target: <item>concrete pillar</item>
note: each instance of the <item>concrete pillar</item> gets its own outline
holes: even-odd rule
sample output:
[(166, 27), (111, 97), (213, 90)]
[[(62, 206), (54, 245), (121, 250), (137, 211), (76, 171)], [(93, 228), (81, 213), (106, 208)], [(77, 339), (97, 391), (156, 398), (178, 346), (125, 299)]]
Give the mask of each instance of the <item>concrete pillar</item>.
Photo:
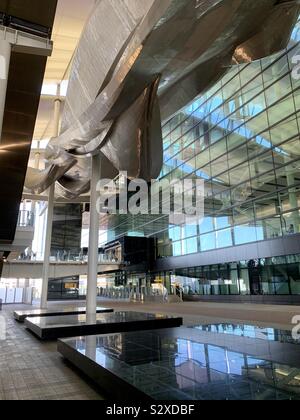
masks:
[(55, 187), (55, 183), (49, 188), (48, 197), (48, 205), (47, 222), (45, 243), (44, 258), (43, 270), (42, 281), (41, 308), (42, 309), (47, 309), (48, 295), (48, 286), (50, 267), (51, 242), (52, 240), (52, 230), (54, 209)]
[[(52, 231), (54, 210), (55, 198), (55, 183), (49, 188), (48, 197), (48, 205), (47, 222), (45, 243), (44, 260), (42, 282), (41, 309), (47, 309), (48, 295), (48, 287), (50, 268), (51, 245), (52, 239)], [(59, 136), (61, 102), (60, 95), (60, 87), (58, 84), (57, 93), (57, 97), (54, 102), (53, 132), (53, 136), (55, 137)]]
[(99, 228), (99, 215), (97, 211), (97, 201), (98, 197), (97, 192), (97, 185), (101, 176), (101, 158), (99, 154), (92, 157), (92, 175), (91, 182), (90, 205), (90, 217), (89, 240), (88, 268), (87, 289), (87, 300), (86, 305), (87, 311), (87, 315), (92, 316), (90, 315), (96, 314), (97, 300), (97, 289), (98, 267)]
[(54, 102), (54, 115), (53, 122), (54, 120), (53, 131), (53, 136), (55, 137), (59, 136), (60, 128), (60, 119), (61, 107), (60, 90), (60, 86), (58, 86), (57, 92), (57, 96)]
[(3, 122), (4, 113), (6, 100), (7, 87), (9, 70), (11, 53), (11, 44), (4, 40), (0, 40), (0, 142), (1, 138)]
[[(37, 202), (33, 200), (31, 202), (31, 206), (30, 210), (31, 214), (30, 216), (33, 218), (34, 224), (34, 228), (35, 226), (36, 217), (37, 211)], [(40, 153), (39, 151), (35, 153), (35, 157), (34, 166), (35, 169), (39, 169), (40, 159)], [(29, 255), (32, 255), (32, 243), (31, 246), (29, 248)], [(40, 148), (40, 142), (38, 142), (38, 151)]]

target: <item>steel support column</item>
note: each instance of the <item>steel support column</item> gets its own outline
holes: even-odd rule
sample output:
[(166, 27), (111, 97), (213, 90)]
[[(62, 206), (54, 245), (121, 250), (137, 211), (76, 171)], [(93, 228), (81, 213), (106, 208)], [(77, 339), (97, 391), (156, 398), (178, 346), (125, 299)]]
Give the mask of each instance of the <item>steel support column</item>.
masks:
[[(43, 269), (42, 286), (41, 303), (40, 305), (41, 309), (47, 309), (48, 295), (48, 286), (49, 280), (50, 262), (51, 250), (53, 221), (55, 198), (55, 183), (49, 188), (48, 199), (48, 209), (47, 218), (46, 237), (45, 241), (44, 262)], [(54, 125), (53, 134), (55, 138), (59, 135), (60, 125), (60, 112), (61, 108), (60, 91), (60, 86), (58, 86), (57, 93), (57, 97), (54, 102)]]
[(87, 293), (87, 300), (86, 304), (87, 308), (87, 314), (90, 315), (96, 314), (97, 300), (97, 288), (98, 266), (98, 261), (99, 257), (98, 253), (99, 241), (99, 215), (97, 209), (97, 185), (100, 179), (101, 173), (101, 158), (99, 154), (92, 157), (92, 175), (91, 184), (90, 207), (90, 218), (89, 241), (88, 266)]

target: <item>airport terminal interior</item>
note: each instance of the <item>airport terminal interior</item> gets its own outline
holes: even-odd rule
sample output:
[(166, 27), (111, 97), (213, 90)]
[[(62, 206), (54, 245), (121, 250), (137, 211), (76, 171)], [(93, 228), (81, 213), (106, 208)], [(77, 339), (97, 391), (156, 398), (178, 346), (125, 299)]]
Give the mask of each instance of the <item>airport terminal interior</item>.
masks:
[(202, 401), (207, 400), (300, 400), (300, 3), (294, 0), (0, 0), (0, 273), (0, 400)]

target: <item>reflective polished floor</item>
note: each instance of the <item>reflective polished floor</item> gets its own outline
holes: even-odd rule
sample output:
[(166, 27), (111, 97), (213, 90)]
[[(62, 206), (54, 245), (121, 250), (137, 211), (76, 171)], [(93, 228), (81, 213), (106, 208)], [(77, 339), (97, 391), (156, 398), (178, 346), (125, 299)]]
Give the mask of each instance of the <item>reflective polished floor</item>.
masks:
[(7, 400), (102, 400), (104, 397), (92, 384), (82, 378), (76, 370), (71, 369), (69, 364), (65, 364), (61, 357), (57, 352), (57, 347), (56, 342), (41, 342), (37, 340), (20, 324), (16, 322), (13, 317), (13, 310), (22, 309), (26, 310), (26, 307), (20, 306), (4, 306), (0, 316), (4, 317), (6, 324), (6, 340), (0, 340), (0, 401)]
[(168, 328), (181, 326), (183, 323), (183, 319), (179, 317), (174, 317), (161, 314), (154, 314), (134, 312), (116, 312), (114, 313), (96, 314), (92, 316), (82, 315), (71, 315), (30, 318), (25, 318), (25, 326), (33, 333), (42, 340), (55, 339), (63, 337), (70, 337), (80, 335), (106, 334), (118, 332), (146, 330), (161, 328)]
[[(300, 400), (300, 343), (293, 340), (290, 333), (267, 328), (263, 330), (257, 327), (226, 325), (222, 326), (223, 331), (217, 331), (217, 325), (211, 326), (188, 328), (184, 327), (164, 330), (117, 334), (109, 336), (85, 337), (59, 340), (58, 349), (60, 353), (114, 396), (119, 392), (123, 397), (162, 400)], [(235, 332), (245, 330), (247, 335)], [(225, 335), (224, 330), (230, 332)]]
[[(14, 320), (13, 312), (31, 309), (24, 305), (4, 305), (1, 314), (6, 322), (6, 340), (0, 342), (0, 401), (5, 400), (90, 400), (105, 399), (109, 397), (102, 387), (98, 387), (77, 369), (73, 369), (71, 364), (66, 362), (57, 351), (57, 341), (39, 341), (20, 324)], [(300, 313), (300, 307), (290, 307), (263, 305), (201, 304), (196, 303), (170, 304), (160, 305), (152, 303), (147, 305), (127, 302), (99, 300), (98, 305), (114, 309), (116, 312), (127, 311), (162, 313), (179, 317), (184, 317), (184, 325), (189, 326), (194, 325), (198, 326), (211, 324), (216, 325), (232, 324), (237, 325), (248, 325), (255, 324), (267, 327), (271, 326), (278, 330), (282, 331), (291, 329), (291, 318)], [(225, 334), (208, 333), (207, 342), (218, 347), (226, 347), (226, 340), (231, 339), (236, 345), (228, 348), (233, 352), (242, 353), (245, 347), (250, 348), (249, 341), (242, 337), (229, 337)], [(272, 359), (281, 365), (294, 366), (298, 369), (299, 353), (296, 345), (283, 347), (283, 351), (279, 350), (282, 346), (277, 347), (275, 343), (271, 343), (271, 349), (277, 348), (277, 355), (272, 354)], [(255, 359), (261, 359), (264, 353), (268, 363), (267, 355), (269, 351), (260, 348), (259, 343), (267, 345), (263, 340), (256, 341), (251, 339), (252, 345), (251, 357)], [(77, 306), (84, 306), (84, 302), (52, 302), (48, 304), (50, 310), (72, 309)], [(197, 341), (193, 336), (199, 334), (199, 330), (189, 329), (184, 336), (183, 332), (187, 329), (180, 329), (182, 339)], [(205, 343), (205, 333), (201, 332), (202, 336), (201, 340)], [(120, 396), (119, 400), (124, 401), (124, 396)], [(115, 395), (111, 399), (118, 399)], [(138, 399), (135, 394), (134, 401)]]

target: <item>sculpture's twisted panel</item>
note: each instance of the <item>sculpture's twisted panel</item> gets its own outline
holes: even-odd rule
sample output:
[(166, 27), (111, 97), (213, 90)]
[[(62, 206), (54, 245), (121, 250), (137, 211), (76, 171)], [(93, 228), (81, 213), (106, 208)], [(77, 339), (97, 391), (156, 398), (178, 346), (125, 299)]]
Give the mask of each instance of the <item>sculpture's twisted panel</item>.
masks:
[(162, 158), (163, 154), (162, 145), (161, 120), (160, 116), (159, 105), (157, 99), (157, 90), (160, 79), (158, 78), (153, 84), (146, 88), (142, 94), (120, 117), (118, 121), (101, 150), (111, 163), (120, 171), (128, 171), (128, 177), (133, 179), (137, 178), (148, 179), (150, 174), (156, 174), (158, 176), (162, 166)]
[(60, 181), (59, 193), (68, 198), (76, 196), (89, 189), (90, 163), (90, 154), (101, 152), (103, 157), (103, 177), (110, 177), (122, 170), (127, 171), (130, 177), (141, 177), (147, 180), (158, 177), (162, 163), (161, 115), (165, 120), (188, 103), (218, 80), (231, 64), (248, 62), (276, 52), (286, 46), (300, 9), (297, 1), (256, 0), (99, 0), (83, 34), (74, 61), (64, 114), (62, 134), (49, 142), (47, 157), (50, 165), (55, 165), (56, 154), (67, 153), (74, 159), (72, 170), (67, 169), (65, 175), (53, 170), (33, 176), (29, 170), (26, 185), (32, 190), (41, 191), (52, 182)]
[(62, 127), (63, 131), (71, 126), (74, 122), (94, 101), (114, 69), (129, 40), (143, 17), (148, 11), (154, 0), (115, 0), (105, 1), (101, 0), (95, 9), (85, 29), (75, 56), (69, 84), (69, 89), (63, 116)]

